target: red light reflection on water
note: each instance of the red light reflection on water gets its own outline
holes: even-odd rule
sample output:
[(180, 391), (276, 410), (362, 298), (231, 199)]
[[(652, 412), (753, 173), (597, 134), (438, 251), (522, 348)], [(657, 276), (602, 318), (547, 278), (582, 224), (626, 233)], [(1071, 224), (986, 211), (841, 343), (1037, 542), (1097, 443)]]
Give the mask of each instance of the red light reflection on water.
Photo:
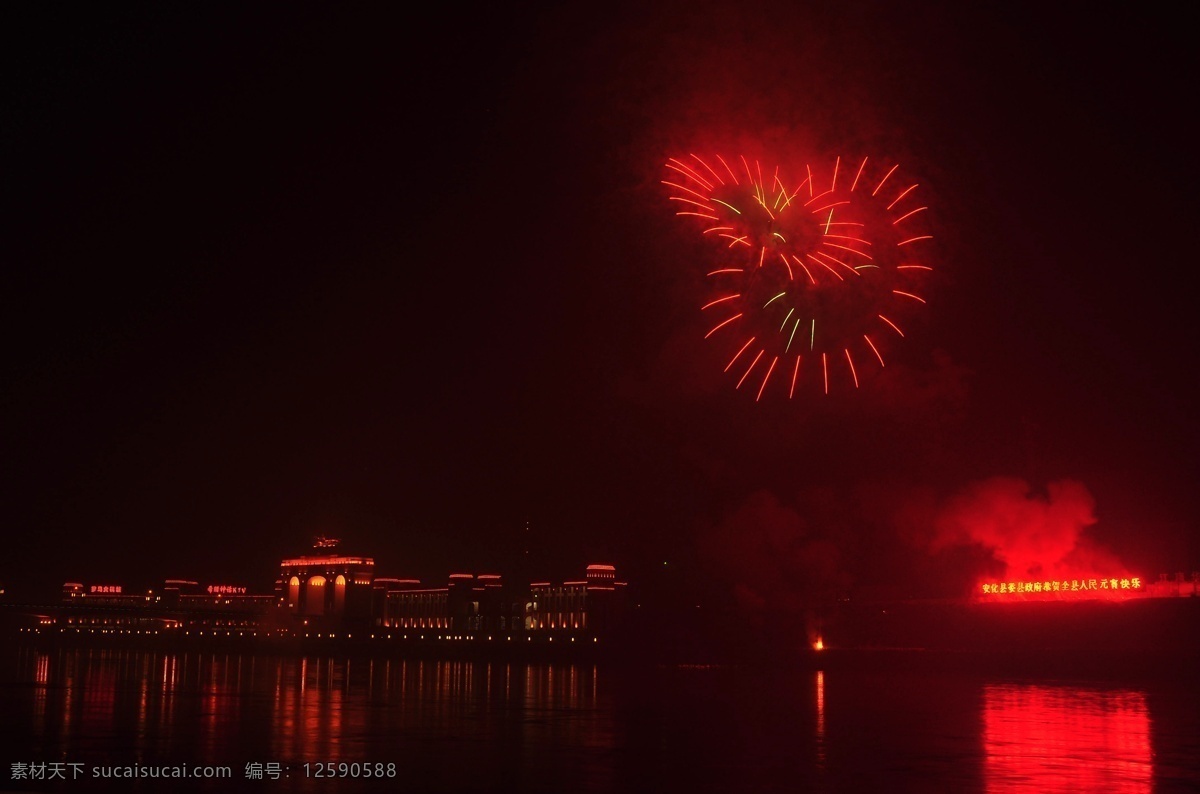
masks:
[(990, 792), (1008, 791), (1067, 792), (1102, 791), (1108, 794), (1126, 794), (1151, 791), (1153, 769), (1150, 736), (1150, 718), (1143, 693), (1127, 690), (1101, 690), (1067, 686), (990, 685), (984, 690), (985, 789)]
[(825, 714), (825, 686), (824, 673), (821, 669), (816, 674), (816, 687), (815, 698), (817, 719), (816, 726), (817, 758), (817, 768), (823, 771), (826, 767), (826, 737)]

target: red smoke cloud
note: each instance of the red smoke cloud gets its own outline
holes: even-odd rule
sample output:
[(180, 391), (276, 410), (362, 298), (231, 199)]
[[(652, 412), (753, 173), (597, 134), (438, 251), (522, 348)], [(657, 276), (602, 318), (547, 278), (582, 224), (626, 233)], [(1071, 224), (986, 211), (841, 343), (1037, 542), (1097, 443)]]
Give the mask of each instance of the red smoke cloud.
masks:
[(840, 554), (833, 543), (812, 533), (805, 520), (797, 511), (783, 504), (771, 492), (759, 491), (702, 538), (701, 549), (705, 558), (713, 564), (717, 575), (729, 583), (740, 606), (750, 614), (803, 612), (815, 602), (828, 597), (847, 583), (840, 567)]
[(1010, 578), (1051, 578), (1089, 572), (1121, 572), (1124, 567), (1113, 554), (1099, 547), (1085, 533), (1096, 522), (1094, 498), (1082, 484), (1073, 480), (1062, 480), (1049, 483), (1044, 494), (1035, 493), (1029, 483), (1013, 477), (994, 477), (968, 486), (943, 504), (934, 519), (929, 547), (934, 551), (974, 545), (990, 553), (998, 565), (995, 574)]

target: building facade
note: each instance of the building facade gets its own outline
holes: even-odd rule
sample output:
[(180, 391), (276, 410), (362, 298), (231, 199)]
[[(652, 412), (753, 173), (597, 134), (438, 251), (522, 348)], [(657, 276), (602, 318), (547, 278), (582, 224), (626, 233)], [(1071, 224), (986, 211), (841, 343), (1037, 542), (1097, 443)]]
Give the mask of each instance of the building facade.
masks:
[(309, 637), (361, 632), (418, 638), (548, 637), (559, 634), (595, 637), (616, 628), (621, 617), (625, 583), (617, 581), (613, 565), (588, 564), (583, 578), (560, 583), (540, 582), (529, 584), (506, 581), (499, 573), (452, 573), (442, 586), (431, 586), (413, 578), (376, 577), (374, 558), (340, 553), (336, 539), (319, 538), (310, 553), (281, 560), (273, 593), (253, 593), (245, 585), (222, 583), (203, 584), (193, 579), (168, 578), (159, 589), (136, 593), (116, 583), (94, 584), (70, 582), (63, 585), (61, 605), (36, 616), (40, 625), (58, 626), (75, 632), (214, 633)]

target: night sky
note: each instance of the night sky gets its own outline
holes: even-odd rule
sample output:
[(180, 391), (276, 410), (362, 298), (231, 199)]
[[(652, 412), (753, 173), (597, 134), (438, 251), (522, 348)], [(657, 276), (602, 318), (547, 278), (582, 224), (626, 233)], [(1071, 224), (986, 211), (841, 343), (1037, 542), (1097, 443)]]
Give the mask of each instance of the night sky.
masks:
[[(344, 550), (375, 556), (380, 573), (439, 581), (459, 570), (572, 579), (590, 562), (611, 562), (635, 584), (717, 582), (747, 604), (804, 596), (817, 583), (955, 588), (997, 565), (996, 526), (1019, 546), (1024, 524), (1147, 576), (1199, 568), (1194, 255), (1198, 175), (1191, 89), (1197, 73), (1189, 25), (1153, 4), (1106, 11), (1019, 2), (979, 10), (964, 4), (663, 2), (560, 7), (518, 3), (402, 9), (388, 4), (5, 6), (0, 133), (5, 364), (3, 385), (4, 539), (0, 579), (10, 594), (54, 593), (64, 580), (150, 586), (177, 575), (269, 587), (281, 557), (304, 552), (318, 533), (342, 538)], [(927, 306), (887, 369), (858, 391), (757, 403), (728, 379), (704, 342), (698, 298), (705, 251), (666, 200), (664, 162), (693, 151), (752, 151), (788, 164), (867, 155), (900, 163), (921, 185), (935, 235)]]

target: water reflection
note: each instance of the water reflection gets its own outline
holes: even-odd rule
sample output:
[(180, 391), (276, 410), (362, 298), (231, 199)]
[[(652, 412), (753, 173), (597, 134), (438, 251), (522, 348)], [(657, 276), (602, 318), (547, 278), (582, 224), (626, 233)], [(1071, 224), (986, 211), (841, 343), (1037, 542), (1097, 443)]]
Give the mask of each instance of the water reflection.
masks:
[(1073, 686), (991, 685), (984, 688), (984, 737), (986, 756), (985, 780), (988, 792), (1013, 791), (1063, 792), (1102, 791), (1120, 794), (1151, 791), (1153, 769), (1150, 718), (1143, 692), (1131, 690), (1100, 690)]
[[(746, 792), (791, 790), (1096, 791), (1200, 790), (1200, 693), (1193, 682), (1100, 686), (999, 682), (975, 676), (901, 670), (764, 671), (704, 666), (617, 669), (587, 665), (344, 657), (21, 648), (0, 656), (0, 735), (12, 762), (227, 764), (240, 776), (248, 763), (279, 764), (297, 772), (287, 790), (330, 791), (329, 781), (303, 780), (303, 765), (320, 762), (394, 764), (414, 791), (711, 791)], [(343, 783), (336, 789), (380, 791), (374, 786)]]
[(559, 775), (577, 780), (583, 789), (605, 787), (611, 776), (602, 759), (613, 743), (612, 712), (599, 670), (594, 665), (540, 664), (375, 658), (257, 656), (245, 654), (166, 653), (93, 649), (21, 650), (15, 655), (16, 670), (4, 669), (4, 680), (27, 683), (28, 689), (8, 688), (3, 705), (11, 718), (2, 739), (12, 738), (28, 760), (66, 759), (87, 763), (230, 764), (240, 772), (246, 763), (278, 763), (296, 770), (318, 762), (392, 763), (405, 770), (408, 777), (435, 779), (451, 773), (466, 789)]
[(815, 672), (815, 683), (816, 687), (815, 696), (816, 726), (816, 763), (818, 770), (824, 770), (826, 763), (825, 730), (825, 684), (824, 673), (821, 669)]

